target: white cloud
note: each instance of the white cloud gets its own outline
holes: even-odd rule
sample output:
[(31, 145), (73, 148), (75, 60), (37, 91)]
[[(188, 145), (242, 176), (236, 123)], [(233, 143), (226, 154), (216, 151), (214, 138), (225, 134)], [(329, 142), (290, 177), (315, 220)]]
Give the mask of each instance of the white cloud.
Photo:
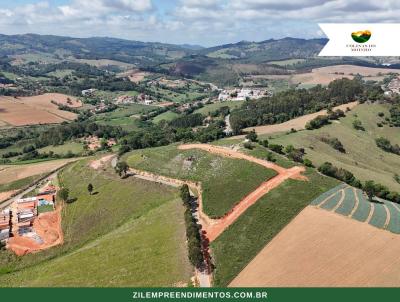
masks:
[(167, 9), (157, 7), (161, 0), (71, 0), (64, 5), (56, 6), (50, 1), (44, 1), (33, 4), (22, 5), (12, 8), (0, 8), (0, 33), (9, 34), (31, 32), (77, 36), (117, 36), (131, 39), (175, 43), (192, 43), (210, 45), (246, 40), (261, 40), (286, 36), (305, 37), (320, 37), (321, 33), (317, 25), (320, 22), (397, 22), (400, 14), (400, 1), (396, 0), (320, 0), (177, 0), (174, 6), (169, 5)]

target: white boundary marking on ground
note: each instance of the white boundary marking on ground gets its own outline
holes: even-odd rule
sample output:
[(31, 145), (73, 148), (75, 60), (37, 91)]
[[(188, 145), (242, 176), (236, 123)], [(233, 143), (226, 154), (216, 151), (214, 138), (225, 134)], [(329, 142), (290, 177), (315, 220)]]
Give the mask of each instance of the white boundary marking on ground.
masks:
[(336, 205), (332, 210), (333, 212), (337, 212), (335, 211), (340, 207), (343, 202), (345, 197), (345, 193), (344, 189), (342, 189), (340, 190), (341, 196), (341, 197), (339, 201)]
[(383, 228), (386, 229), (390, 221), (391, 217), (391, 215), (389, 209), (385, 203), (383, 206), (385, 208), (386, 214), (386, 220), (384, 225)]
[(369, 215), (368, 216), (366, 221), (364, 222), (369, 223), (372, 218), (374, 212), (375, 206), (373, 203), (370, 203), (371, 206)]
[(357, 190), (354, 188), (353, 187), (353, 192), (355, 199), (356, 202), (351, 212), (351, 213), (347, 216), (352, 217), (358, 208), (360, 202), (357, 194)]

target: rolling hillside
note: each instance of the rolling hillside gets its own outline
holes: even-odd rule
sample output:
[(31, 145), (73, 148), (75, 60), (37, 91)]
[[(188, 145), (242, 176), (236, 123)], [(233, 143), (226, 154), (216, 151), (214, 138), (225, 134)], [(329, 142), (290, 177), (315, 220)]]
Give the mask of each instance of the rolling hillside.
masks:
[[(362, 104), (355, 107), (352, 111), (348, 112), (346, 117), (321, 128), (316, 130), (306, 130), (295, 133), (276, 135), (269, 139), (271, 143), (277, 143), (285, 146), (291, 144), (299, 148), (305, 148), (306, 156), (317, 166), (327, 161), (338, 167), (344, 168), (350, 171), (358, 178), (363, 181), (372, 179), (396, 191), (400, 191), (400, 184), (394, 179), (394, 175), (400, 170), (400, 156), (386, 152), (376, 146), (375, 139), (382, 136), (391, 140), (393, 144), (400, 144), (399, 128), (393, 127), (386, 125), (382, 127), (378, 127), (377, 123), (382, 122), (384, 118), (389, 116), (388, 105), (375, 103), (376, 104)], [(321, 141), (321, 137), (325, 137), (338, 138), (344, 146), (345, 154), (334, 149), (328, 144)], [(366, 131), (355, 130), (353, 126), (353, 120), (360, 120)], [(378, 117), (379, 112), (383, 113), (385, 117)], [(261, 138), (269, 138), (271, 135), (266, 135)]]
[[(65, 244), (42, 252), (18, 258), (8, 251), (0, 250), (0, 282), (1, 286), (141, 286), (182, 286), (188, 282), (192, 274), (192, 269), (188, 260), (185, 239), (184, 210), (177, 190), (161, 185), (133, 178), (120, 179), (111, 168), (95, 170), (88, 166), (88, 160), (83, 160), (65, 169), (60, 176), (61, 183), (70, 190), (70, 202), (63, 206), (62, 222)], [(89, 182), (94, 186), (94, 193), (90, 196), (86, 188)]]

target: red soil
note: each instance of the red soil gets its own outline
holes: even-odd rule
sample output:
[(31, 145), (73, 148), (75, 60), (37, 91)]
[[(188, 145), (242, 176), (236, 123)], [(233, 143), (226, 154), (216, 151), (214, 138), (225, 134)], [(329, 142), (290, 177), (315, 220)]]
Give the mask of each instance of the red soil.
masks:
[(248, 208), (254, 204), (263, 196), (273, 189), (277, 187), (286, 180), (290, 178), (292, 179), (307, 180), (307, 178), (300, 173), (305, 171), (305, 167), (295, 167), (288, 169), (279, 166), (274, 163), (267, 161), (226, 148), (203, 144), (190, 144), (186, 145), (180, 145), (178, 148), (182, 150), (194, 149), (200, 149), (205, 151), (223, 156), (234, 158), (243, 159), (256, 163), (265, 167), (276, 171), (279, 174), (263, 183), (255, 190), (242, 199), (230, 212), (220, 219), (211, 219), (203, 212), (203, 207), (201, 187), (197, 186), (199, 198), (199, 218), (208, 239), (211, 242), (216, 239), (219, 235), (243, 214)]
[(61, 215), (62, 207), (63, 206), (59, 205), (54, 212), (48, 212), (41, 214), (35, 219), (33, 224), (33, 228), (43, 241), (43, 244), (39, 244), (34, 240), (30, 238), (21, 236), (17, 234), (13, 237), (8, 240), (7, 248), (11, 249), (15, 253), (20, 256), (41, 251), (57, 245), (63, 244), (64, 240), (61, 224)]

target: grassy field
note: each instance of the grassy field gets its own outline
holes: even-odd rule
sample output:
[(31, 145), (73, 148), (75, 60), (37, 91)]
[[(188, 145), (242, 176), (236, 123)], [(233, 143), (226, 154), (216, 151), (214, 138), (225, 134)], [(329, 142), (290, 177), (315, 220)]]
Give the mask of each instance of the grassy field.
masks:
[(243, 101), (228, 101), (224, 102), (219, 102), (211, 104), (205, 105), (205, 106), (201, 108), (196, 110), (195, 113), (200, 113), (206, 115), (222, 107), (227, 106), (231, 109), (238, 108), (245, 102)]
[[(187, 260), (183, 211), (177, 190), (161, 185), (133, 178), (121, 179), (111, 169), (106, 171), (96, 171), (88, 167), (88, 162), (84, 160), (68, 167), (61, 173), (60, 182), (70, 189), (71, 203), (64, 205), (62, 221), (65, 241), (63, 245), (52, 249), (18, 259), (7, 251), (0, 251), (0, 285), (5, 286), (169, 286), (188, 281), (191, 269)], [(94, 194), (90, 196), (86, 189), (89, 182), (94, 185)]]
[(127, 117), (138, 114), (146, 113), (153, 110), (157, 108), (158, 107), (145, 105), (137, 104), (129, 104), (131, 105), (126, 105), (122, 106), (115, 110), (111, 112), (104, 113), (96, 115), (96, 120), (100, 120), (103, 118), (115, 119), (116, 118)]
[(276, 172), (265, 168), (256, 164), (243, 160), (225, 158), (199, 150), (192, 150), (182, 151), (177, 149), (175, 145), (134, 151), (124, 156), (131, 167), (175, 178), (202, 182), (203, 194), (204, 210), (210, 217), (221, 217), (226, 213), (238, 202), (245, 196), (256, 188), (263, 182), (276, 175)]
[[(385, 119), (377, 116), (377, 113), (382, 112), (387, 116), (389, 116), (387, 105), (379, 104), (363, 104), (356, 107), (338, 122), (334, 122), (329, 125), (313, 131), (306, 130), (295, 133), (278, 135), (271, 139), (268, 135), (260, 138), (268, 138), (271, 143), (276, 143), (284, 145), (292, 144), (296, 147), (305, 147), (306, 155), (316, 166), (320, 166), (323, 162), (328, 161), (338, 167), (344, 168), (352, 172), (358, 178), (364, 181), (372, 179), (387, 186), (391, 189), (396, 191), (400, 191), (400, 184), (394, 180), (394, 174), (400, 170), (400, 157), (394, 154), (388, 153), (378, 148), (375, 143), (375, 138), (382, 136), (387, 138), (394, 144), (400, 144), (400, 129), (386, 126), (382, 127), (377, 127), (377, 123)], [(338, 138), (342, 143), (347, 153), (342, 153), (337, 151), (325, 143), (321, 142), (319, 138), (327, 135)], [(365, 131), (358, 131), (353, 128), (352, 123), (356, 119), (360, 120), (365, 128)]]
[(271, 240), (305, 207), (316, 197), (322, 193), (336, 186), (338, 182), (331, 178), (323, 177), (310, 169), (306, 174), (310, 181), (306, 182), (294, 180), (287, 180), (280, 186), (274, 189), (262, 198), (241, 216), (211, 244), (211, 247), (216, 267), (215, 273), (214, 286), (227, 286), (232, 280), (258, 253)]
[(289, 66), (306, 61), (305, 59), (286, 59), (288, 60), (272, 61), (268, 62), (269, 64), (273, 64), (281, 66)]
[(62, 145), (54, 146), (48, 146), (37, 150), (41, 153), (53, 151), (56, 154), (67, 154), (69, 150), (70, 151), (75, 154), (80, 154), (83, 150), (83, 144), (78, 142), (70, 141), (71, 142), (67, 142)]
[(170, 121), (174, 119), (175, 118), (179, 117), (180, 115), (176, 113), (171, 111), (167, 111), (154, 117), (152, 121), (155, 123), (158, 123), (163, 120), (168, 121)]
[(139, 129), (139, 119), (134, 117), (119, 117), (115, 118), (104, 118), (96, 122), (101, 125), (119, 126), (123, 129), (127, 131), (134, 131), (138, 129)]

